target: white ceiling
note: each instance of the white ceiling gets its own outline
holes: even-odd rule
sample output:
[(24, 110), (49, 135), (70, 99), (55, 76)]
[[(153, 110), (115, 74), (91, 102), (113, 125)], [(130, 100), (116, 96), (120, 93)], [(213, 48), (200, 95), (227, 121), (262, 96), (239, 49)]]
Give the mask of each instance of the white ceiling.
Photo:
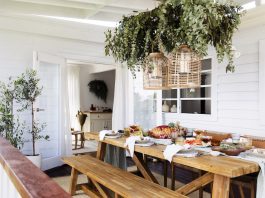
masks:
[(151, 9), (155, 7), (157, 3), (153, 0), (0, 0), (0, 14), (5, 15), (42, 15), (49, 16), (64, 17), (82, 19), (91, 19), (109, 21), (119, 21), (123, 15), (129, 14), (136, 10), (142, 10)]
[[(108, 21), (113, 21), (117, 22), (121, 19), (122, 15), (126, 15), (131, 13), (134, 11), (140, 11), (154, 8), (159, 2), (155, 0), (0, 0), (0, 15), (17, 15), (35, 17), (38, 15), (73, 18), (78, 19), (90, 19)], [(236, 0), (236, 2), (243, 4), (253, 0)]]

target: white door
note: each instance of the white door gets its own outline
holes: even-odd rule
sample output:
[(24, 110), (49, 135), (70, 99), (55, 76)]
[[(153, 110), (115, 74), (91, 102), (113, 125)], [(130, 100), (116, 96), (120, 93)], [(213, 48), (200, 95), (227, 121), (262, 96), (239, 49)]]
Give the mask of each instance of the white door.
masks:
[[(66, 121), (68, 117), (65, 111), (64, 105), (66, 104), (65, 98), (67, 87), (65, 90), (65, 83), (67, 86), (67, 81), (62, 81), (68, 78), (65, 72), (66, 68), (65, 59), (57, 56), (49, 55), (44, 53), (34, 52), (34, 59), (33, 66), (37, 71), (40, 78), (40, 83), (43, 87), (42, 93), (39, 97), (35, 104), (36, 114), (36, 119), (42, 122), (46, 123), (46, 127), (42, 133), (44, 135), (49, 135), (49, 141), (41, 140), (37, 141), (37, 147), (42, 156), (42, 170), (46, 170), (58, 166), (62, 165), (61, 156), (66, 154), (66, 147), (69, 143), (66, 137), (67, 135), (70, 136), (70, 128), (65, 127)], [(68, 146), (71, 148), (71, 145)]]

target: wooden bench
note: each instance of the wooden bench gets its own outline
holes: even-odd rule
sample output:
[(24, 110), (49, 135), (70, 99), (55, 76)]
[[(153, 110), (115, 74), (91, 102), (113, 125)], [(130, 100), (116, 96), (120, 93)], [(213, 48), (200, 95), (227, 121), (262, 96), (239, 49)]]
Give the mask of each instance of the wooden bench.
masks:
[(91, 197), (101, 197), (106, 198), (110, 197), (109, 192), (104, 189), (104, 187), (114, 192), (115, 197), (142, 198), (168, 198), (172, 197), (177, 198), (183, 198), (187, 196), (185, 196), (166, 188), (137, 176), (99, 160), (90, 156), (82, 156), (66, 157), (62, 159), (65, 163), (72, 167), (70, 189), (70, 194), (73, 195), (75, 194), (77, 188), (77, 184), (78, 173), (84, 173), (88, 178), (90, 184), (82, 184), (78, 186), (78, 188), (82, 189), (85, 193)]

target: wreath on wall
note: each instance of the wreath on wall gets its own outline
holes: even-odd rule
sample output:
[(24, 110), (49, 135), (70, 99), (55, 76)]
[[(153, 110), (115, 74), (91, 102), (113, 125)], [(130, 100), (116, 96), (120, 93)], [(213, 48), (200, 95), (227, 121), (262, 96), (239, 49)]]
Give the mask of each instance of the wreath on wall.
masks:
[(89, 86), (89, 90), (90, 92), (95, 94), (97, 97), (97, 98), (102, 100), (106, 103), (107, 98), (108, 90), (106, 83), (102, 80), (92, 80), (94, 81), (90, 81), (88, 85)]

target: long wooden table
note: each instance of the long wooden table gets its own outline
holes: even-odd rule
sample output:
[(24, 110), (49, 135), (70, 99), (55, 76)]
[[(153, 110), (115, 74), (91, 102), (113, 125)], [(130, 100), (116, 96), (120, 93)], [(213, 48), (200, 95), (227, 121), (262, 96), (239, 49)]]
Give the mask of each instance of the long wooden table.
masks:
[[(185, 165), (191, 167), (202, 170), (207, 172), (206, 174), (186, 185), (176, 190), (176, 191), (186, 195), (203, 186), (209, 184), (207, 183), (213, 182), (212, 197), (215, 198), (229, 198), (230, 179), (236, 177), (251, 173), (258, 172), (259, 170), (259, 165), (253, 162), (225, 156), (220, 156), (216, 157), (208, 155), (198, 157), (192, 158), (174, 157), (172, 161), (174, 163)], [(164, 160), (163, 151), (166, 147), (163, 145), (152, 145), (154, 146), (147, 147), (135, 146), (135, 153), (133, 157), (133, 160), (145, 179), (158, 183), (156, 179), (151, 172), (144, 162), (142, 154), (159, 158)], [(98, 145), (97, 158), (103, 161), (105, 154), (107, 144), (108, 144), (122, 148), (127, 149), (124, 145), (125, 143), (126, 137), (122, 137), (117, 139), (112, 139), (106, 138), (100, 142), (98, 132), (88, 132), (84, 134), (86, 139), (93, 139), (99, 141)]]

